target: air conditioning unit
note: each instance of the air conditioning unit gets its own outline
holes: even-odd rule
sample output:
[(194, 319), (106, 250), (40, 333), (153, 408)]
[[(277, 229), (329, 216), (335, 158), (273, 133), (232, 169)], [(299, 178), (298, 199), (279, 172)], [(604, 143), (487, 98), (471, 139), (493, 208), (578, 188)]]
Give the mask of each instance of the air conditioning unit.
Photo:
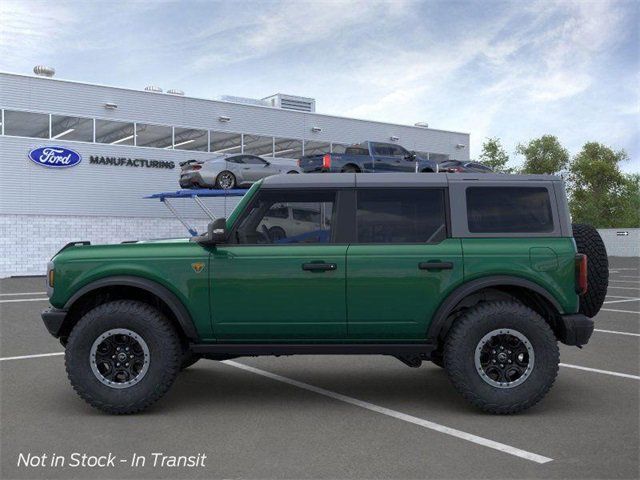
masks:
[(307, 112), (315, 112), (315, 99), (306, 97), (295, 96), (286, 94), (277, 93), (277, 94), (264, 98), (263, 100), (268, 102), (270, 106), (278, 108), (298, 111)]

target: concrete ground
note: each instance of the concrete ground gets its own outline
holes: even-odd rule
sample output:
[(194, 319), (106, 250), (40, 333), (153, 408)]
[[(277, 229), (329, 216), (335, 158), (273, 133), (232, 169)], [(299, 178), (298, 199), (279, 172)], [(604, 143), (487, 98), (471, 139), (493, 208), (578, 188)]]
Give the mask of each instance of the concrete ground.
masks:
[[(42, 278), (3, 279), (0, 284), (0, 478), (398, 478), (638, 478), (640, 425), (640, 267), (638, 259), (611, 258), (611, 283), (606, 305), (596, 319), (596, 331), (585, 349), (562, 346), (560, 375), (550, 393), (535, 408), (516, 416), (490, 416), (471, 408), (451, 387), (443, 371), (429, 363), (412, 370), (393, 358), (369, 356), (355, 357), (323, 356), (245, 359), (224, 363), (203, 360), (180, 375), (168, 395), (147, 412), (136, 416), (110, 416), (92, 409), (73, 392), (66, 378), (62, 355), (34, 356), (63, 351), (61, 345), (46, 332), (38, 313), (47, 306)], [(153, 454), (208, 456), (192, 467), (153, 466)], [(114, 467), (72, 467), (74, 454), (115, 455)], [(46, 453), (45, 466), (18, 466), (21, 457), (36, 465)], [(132, 465), (132, 455), (146, 458), (145, 467)], [(50, 467), (52, 457), (65, 460), (65, 466)]]

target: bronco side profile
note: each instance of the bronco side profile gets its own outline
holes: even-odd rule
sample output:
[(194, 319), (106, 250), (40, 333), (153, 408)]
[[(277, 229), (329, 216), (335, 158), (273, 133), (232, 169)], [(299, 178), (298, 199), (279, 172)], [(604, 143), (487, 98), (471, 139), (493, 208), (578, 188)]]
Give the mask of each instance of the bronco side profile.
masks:
[[(344, 173), (320, 175), (277, 175), (254, 184), (228, 218), (212, 221), (206, 234), (192, 239), (149, 241), (111, 245), (68, 244), (50, 261), (47, 278), (51, 308), (42, 314), (46, 328), (66, 346), (66, 369), (72, 386), (84, 400), (103, 411), (121, 414), (142, 411), (165, 394), (180, 371), (200, 359), (223, 360), (243, 356), (309, 354), (378, 354), (394, 356), (412, 368), (428, 360), (444, 368), (453, 386), (472, 404), (489, 413), (507, 414), (522, 411), (538, 402), (550, 390), (559, 369), (559, 343), (581, 346), (588, 342), (594, 327), (593, 317), (601, 308), (608, 285), (607, 255), (597, 231), (585, 225), (571, 225), (563, 182), (558, 177), (484, 174), (396, 174), (380, 175)], [(296, 216), (278, 213), (297, 210), (314, 212), (289, 228)], [(276, 216), (287, 235), (275, 234), (270, 220)]]

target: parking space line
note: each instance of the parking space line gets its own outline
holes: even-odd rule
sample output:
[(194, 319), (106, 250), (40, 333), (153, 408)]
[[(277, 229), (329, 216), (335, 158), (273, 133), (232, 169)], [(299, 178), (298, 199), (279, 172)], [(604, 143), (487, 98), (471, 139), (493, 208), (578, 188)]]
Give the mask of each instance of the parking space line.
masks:
[(628, 378), (636, 380), (640, 380), (640, 376), (611, 371), (604, 370), (592, 368), (569, 364), (560, 363), (560, 366), (564, 367), (569, 368), (591, 372), (605, 374), (619, 377)]
[(1, 293), (0, 296), (15, 296), (34, 295), (42, 295), (47, 293), (45, 292), (22, 292), (18, 293)]
[(639, 277), (635, 275), (634, 276), (628, 275), (618, 275), (619, 278), (628, 278), (639, 279)]
[(24, 302), (43, 301), (47, 301), (50, 299), (45, 297), (46, 298), (40, 298), (22, 299), (18, 299), (0, 300), (0, 303), (9, 303)]
[(37, 354), (31, 355), (18, 356), (10, 357), (6, 357), (0, 358), (0, 361), (18, 360), (36, 358), (47, 357), (64, 355), (64, 352), (56, 352), (54, 353)]
[(640, 287), (623, 287), (609, 284), (608, 287), (608, 289), (614, 289), (627, 290), (631, 290), (640, 291)]
[(607, 333), (614, 334), (640, 337), (640, 334), (636, 333), (628, 332), (624, 332), (616, 331), (601, 329), (594, 329), (595, 332)]
[(627, 310), (613, 309), (608, 309), (602, 308), (601, 311), (615, 312), (622, 313), (628, 313), (640, 315), (640, 312), (636, 311)]
[(630, 299), (635, 297), (619, 296), (615, 295), (611, 295), (607, 294), (606, 297), (609, 298), (615, 298)]
[(610, 271), (615, 270), (633, 271), (638, 271), (638, 269), (636, 268), (621, 268), (623, 267), (619, 268), (610, 269)]
[(619, 280), (614, 280), (610, 279), (609, 282), (622, 283), (627, 283), (639, 285), (640, 281)]
[(541, 464), (553, 461), (553, 459), (543, 456), (459, 430), (383, 407), (309, 384), (233, 361), (227, 360), (221, 363), (237, 368), (281, 382), (340, 401), (391, 417), (464, 440), (518, 457)]
[(617, 300), (605, 301), (604, 304), (620, 303), (625, 302), (636, 301), (640, 300), (640, 298), (628, 298), (621, 300)]

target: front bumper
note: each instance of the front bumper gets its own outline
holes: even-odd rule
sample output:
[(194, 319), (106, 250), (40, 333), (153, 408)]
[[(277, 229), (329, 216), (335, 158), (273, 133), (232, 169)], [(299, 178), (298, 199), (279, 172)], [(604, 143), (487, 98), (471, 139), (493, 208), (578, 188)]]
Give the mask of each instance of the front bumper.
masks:
[(582, 314), (561, 315), (561, 318), (558, 335), (561, 342), (567, 345), (574, 346), (581, 346), (587, 344), (594, 330), (594, 321)]
[(46, 327), (50, 334), (57, 338), (59, 337), (68, 311), (54, 308), (55, 307), (50, 307), (50, 308), (42, 312), (41, 316)]

